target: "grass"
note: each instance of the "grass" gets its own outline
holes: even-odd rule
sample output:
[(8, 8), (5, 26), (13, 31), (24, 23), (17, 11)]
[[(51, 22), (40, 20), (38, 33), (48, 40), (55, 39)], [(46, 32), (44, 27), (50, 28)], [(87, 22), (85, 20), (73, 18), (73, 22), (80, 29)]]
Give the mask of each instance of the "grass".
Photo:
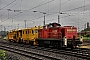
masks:
[(90, 40), (90, 37), (83, 37), (83, 40)]
[(3, 60), (7, 60), (5, 51), (4, 50), (0, 50), (0, 59)]
[[(83, 37), (83, 40), (90, 40), (90, 37)], [(77, 37), (80, 38), (82, 36)]]

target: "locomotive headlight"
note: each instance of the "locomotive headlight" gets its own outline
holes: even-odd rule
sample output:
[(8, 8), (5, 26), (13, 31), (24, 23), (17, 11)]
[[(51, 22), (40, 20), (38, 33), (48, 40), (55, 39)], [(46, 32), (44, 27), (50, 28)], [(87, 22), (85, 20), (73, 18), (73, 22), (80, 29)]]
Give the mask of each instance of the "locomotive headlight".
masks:
[(64, 40), (64, 45), (67, 46), (67, 39), (65, 35)]
[(80, 41), (83, 42), (83, 37), (80, 37)]

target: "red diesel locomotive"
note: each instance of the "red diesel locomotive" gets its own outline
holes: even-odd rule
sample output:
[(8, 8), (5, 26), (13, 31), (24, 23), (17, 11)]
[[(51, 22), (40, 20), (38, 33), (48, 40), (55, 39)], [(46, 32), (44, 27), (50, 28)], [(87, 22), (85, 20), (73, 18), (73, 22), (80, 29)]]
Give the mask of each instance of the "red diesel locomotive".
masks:
[(82, 43), (82, 38), (79, 39), (77, 35), (77, 28), (73, 26), (61, 26), (60, 24), (56, 23), (51, 23), (42, 27), (44, 28), (42, 30), (41, 28), (38, 32), (38, 38), (36, 40), (38, 43), (38, 45), (43, 46), (49, 46), (61, 48), (62, 47), (75, 47)]

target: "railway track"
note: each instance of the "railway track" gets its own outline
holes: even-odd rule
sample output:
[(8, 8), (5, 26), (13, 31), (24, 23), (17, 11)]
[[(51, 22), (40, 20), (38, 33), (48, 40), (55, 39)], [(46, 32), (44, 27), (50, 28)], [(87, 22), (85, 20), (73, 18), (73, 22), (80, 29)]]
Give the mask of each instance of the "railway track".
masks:
[[(38, 48), (35, 48), (31, 47), (34, 49), (46, 51), (51, 52), (58, 54), (62, 54), (72, 56), (77, 57), (82, 59), (86, 59), (90, 60), (90, 50), (88, 49), (81, 48), (77, 48), (72, 50), (68, 49), (63, 50), (63, 49), (58, 50), (58, 49), (45, 48), (41, 47), (41, 48), (36, 47)], [(67, 60), (67, 57), (66, 58)]]
[[(20, 51), (21, 53), (24, 53), (20, 55), (23, 55), (26, 54), (25, 56), (29, 57), (30, 56), (31, 58), (34, 58), (34, 59), (44, 59), (47, 60), (47, 59), (64, 60), (64, 59), (70, 60), (70, 59), (76, 59), (76, 60), (79, 59), (80, 60), (81, 59), (82, 60), (82, 59), (85, 59), (85, 60), (90, 60), (90, 50), (87, 49), (79, 49), (78, 47), (77, 49), (69, 50), (69, 49), (63, 50), (63, 49), (59, 50), (58, 49), (46, 48), (45, 47), (38, 47), (38, 46), (30, 46), (31, 45), (17, 44), (17, 43), (14, 43), (14, 44), (13, 43), (9, 43), (9, 45), (7, 46), (8, 43), (6, 43), (4, 42), (4, 43), (0, 44), (0, 46), (2, 46), (2, 49), (3, 47), (10, 48), (10, 49), (14, 49), (15, 51), (12, 52), (20, 54)], [(18, 51), (18, 52), (15, 52), (15, 51)], [(5, 43), (6, 45), (4, 45)], [(31, 56), (32, 53), (32, 56)], [(19, 48), (18, 47), (19, 46)], [(23, 48), (23, 47), (25, 47)], [(33, 56), (35, 56), (33, 57)], [(18, 53), (19, 52), (19, 53)], [(28, 54), (27, 53), (28, 53)], [(30, 55), (29, 55), (30, 54)]]
[(65, 59), (55, 57), (53, 56), (49, 56), (49, 54), (45, 52), (39, 53), (41, 52), (36, 52), (32, 50), (27, 50), (24, 48), (19, 48), (12, 46), (14, 47), (7, 45), (9, 46), (1, 44), (0, 45), (0, 49), (1, 49), (15, 53), (19, 54), (23, 56), (24, 56), (35, 59), (41, 60), (45, 59), (43, 60), (51, 60), (49, 59), (56, 60), (63, 60)]

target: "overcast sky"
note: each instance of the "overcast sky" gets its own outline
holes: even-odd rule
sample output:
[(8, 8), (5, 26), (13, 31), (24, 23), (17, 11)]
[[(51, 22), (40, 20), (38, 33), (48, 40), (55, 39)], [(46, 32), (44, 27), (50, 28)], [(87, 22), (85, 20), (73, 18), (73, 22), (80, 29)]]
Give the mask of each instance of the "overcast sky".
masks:
[[(4, 0), (0, 0), (0, 30), (4, 30), (3, 26), (4, 27), (5, 25), (6, 29), (6, 30), (10, 30), (20, 28), (24, 28), (25, 26), (25, 19), (26, 21), (26, 27), (32, 27), (37, 25), (41, 25), (42, 27), (44, 18), (43, 16), (45, 15), (42, 13), (46, 13), (45, 16), (46, 24), (54, 22), (58, 22), (58, 14), (60, 17), (60, 23), (62, 26), (67, 25), (71, 25), (76, 26), (79, 30), (80, 32), (80, 30), (85, 28), (85, 23), (88, 22), (90, 23), (90, 0), (6, 0), (8, 1)], [(60, 14), (60, 12), (64, 13), (65, 14)], [(38, 12), (33, 12), (33, 11), (37, 11)]]

